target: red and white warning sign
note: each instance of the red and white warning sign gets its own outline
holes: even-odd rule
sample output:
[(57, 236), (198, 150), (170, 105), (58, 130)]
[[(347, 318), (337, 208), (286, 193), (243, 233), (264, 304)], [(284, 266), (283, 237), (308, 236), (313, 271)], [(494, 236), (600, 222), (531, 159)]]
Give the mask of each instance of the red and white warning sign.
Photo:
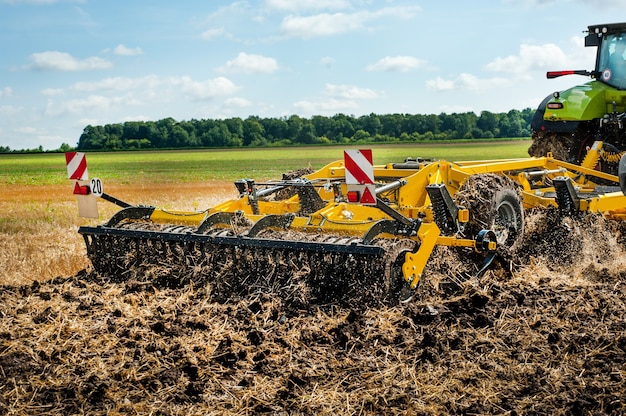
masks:
[(373, 184), (374, 182), (373, 162), (371, 149), (365, 150), (344, 150), (344, 161), (346, 172), (346, 183), (350, 185), (353, 184)]
[(374, 175), (372, 153), (371, 149), (365, 150), (344, 150), (344, 156), (345, 174), (348, 191), (348, 202), (358, 203), (366, 205), (376, 205), (376, 186), (374, 183)]
[(88, 173), (85, 153), (79, 152), (65, 152), (67, 170), (68, 174), (68, 179), (73, 180), (88, 180)]
[(73, 193), (77, 196), (79, 212), (79, 216), (89, 218), (99, 218), (97, 203), (97, 196), (91, 189), (94, 185), (94, 180), (98, 181), (101, 190), (101, 184), (98, 179), (94, 178), (90, 183), (88, 179), (88, 174), (86, 158), (85, 154), (81, 152), (65, 152), (67, 170), (69, 179), (75, 181)]

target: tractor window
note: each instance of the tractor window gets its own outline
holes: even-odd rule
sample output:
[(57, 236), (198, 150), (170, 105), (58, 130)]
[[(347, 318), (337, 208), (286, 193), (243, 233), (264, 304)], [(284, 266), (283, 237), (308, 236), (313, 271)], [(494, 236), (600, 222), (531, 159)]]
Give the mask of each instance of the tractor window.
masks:
[(626, 89), (626, 33), (621, 34), (607, 35), (602, 42), (599, 57), (597, 70), (600, 71), (602, 81), (614, 87), (621, 89)]

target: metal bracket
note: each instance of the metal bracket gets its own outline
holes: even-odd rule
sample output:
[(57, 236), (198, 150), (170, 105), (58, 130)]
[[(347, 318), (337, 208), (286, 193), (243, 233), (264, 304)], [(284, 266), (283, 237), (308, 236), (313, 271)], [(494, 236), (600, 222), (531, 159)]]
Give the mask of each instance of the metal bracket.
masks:
[(377, 197), (375, 202), (377, 202), (376, 207), (391, 217), (397, 222), (395, 226), (396, 230), (395, 234), (399, 234), (407, 236), (411, 236), (416, 234), (422, 224), (421, 220), (417, 219), (413, 219), (406, 217), (399, 212), (388, 205), (384, 201)]
[(274, 227), (286, 229), (292, 224), (295, 215), (291, 213), (286, 215), (268, 215), (263, 217), (256, 222), (250, 229), (246, 235), (248, 237), (256, 237), (262, 230), (267, 228)]
[(476, 238), (476, 243), (475, 248), (477, 252), (495, 252), (497, 249), (497, 237), (494, 231), (482, 229), (477, 235)]
[(142, 219), (148, 219), (156, 208), (152, 206), (148, 207), (132, 207), (132, 206), (123, 209), (114, 214), (104, 226), (108, 227), (112, 227), (124, 220), (127, 219), (137, 220)]
[(383, 219), (378, 221), (371, 226), (364, 235), (362, 239), (362, 243), (367, 245), (371, 243), (375, 237), (379, 235), (384, 233), (396, 235), (398, 234), (397, 222), (392, 220)]
[(236, 214), (235, 212), (215, 212), (206, 217), (199, 226), (195, 232), (199, 234), (203, 234), (213, 226), (216, 224), (231, 224), (232, 220)]

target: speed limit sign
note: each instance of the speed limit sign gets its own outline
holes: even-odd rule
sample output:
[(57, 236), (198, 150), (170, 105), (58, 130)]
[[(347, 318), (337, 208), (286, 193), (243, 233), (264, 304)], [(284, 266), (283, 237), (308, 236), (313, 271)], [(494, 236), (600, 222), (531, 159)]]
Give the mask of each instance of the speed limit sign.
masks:
[(103, 186), (102, 181), (98, 178), (93, 178), (90, 183), (90, 187), (91, 193), (92, 194), (97, 197), (101, 197), (103, 194)]

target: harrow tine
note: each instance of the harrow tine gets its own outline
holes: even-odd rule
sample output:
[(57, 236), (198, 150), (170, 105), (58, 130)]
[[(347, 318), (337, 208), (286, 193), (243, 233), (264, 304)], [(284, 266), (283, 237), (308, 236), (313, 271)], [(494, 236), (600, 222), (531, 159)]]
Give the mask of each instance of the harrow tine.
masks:
[[(323, 237), (311, 235), (309, 239), (288, 240), (278, 239), (275, 230), (270, 233), (273, 239), (263, 237), (263, 229), (288, 223), (290, 217), (281, 215), (272, 219), (253, 233), (256, 237), (233, 235), (233, 231), (221, 228), (205, 229), (203, 234), (189, 232), (189, 227), (165, 227), (168, 231), (159, 230), (153, 223), (121, 224), (115, 227), (80, 228), (87, 243), (88, 253), (97, 272), (121, 279), (145, 280), (154, 279), (155, 283), (173, 287), (189, 284), (193, 280), (195, 285), (209, 285), (216, 300), (225, 302), (233, 296), (238, 297), (253, 293), (277, 292), (300, 305), (310, 301), (345, 304), (353, 302), (355, 298), (362, 298), (364, 307), (383, 298), (387, 250), (376, 242), (365, 243), (354, 237), (327, 235)], [(104, 253), (108, 253), (106, 259), (97, 260)]]

